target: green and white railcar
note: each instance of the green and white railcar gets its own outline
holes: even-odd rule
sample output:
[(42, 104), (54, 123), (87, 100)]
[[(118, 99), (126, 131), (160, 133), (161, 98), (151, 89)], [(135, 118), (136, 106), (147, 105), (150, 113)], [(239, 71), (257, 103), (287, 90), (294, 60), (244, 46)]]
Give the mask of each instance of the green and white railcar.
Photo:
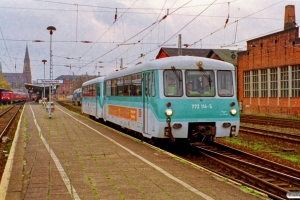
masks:
[(73, 105), (76, 105), (80, 106), (82, 101), (82, 88), (78, 88), (74, 90), (72, 100)]
[(103, 87), (104, 81), (104, 77), (99, 77), (94, 79), (87, 81), (82, 84), (82, 113), (88, 114), (91, 117), (96, 119), (103, 118), (103, 99), (104, 91), (103, 93), (104, 85)]
[[(104, 78), (105, 85), (104, 94), (104, 102), (97, 101), (99, 104), (96, 109), (103, 108), (103, 119), (114, 123), (123, 127), (140, 133), (147, 138), (169, 138), (172, 140), (179, 138), (194, 140), (212, 139), (215, 137), (226, 137), (238, 134), (240, 122), (240, 118), (236, 92), (235, 68), (232, 64), (217, 60), (199, 57), (185, 56), (178, 56), (155, 60), (142, 64), (111, 73)], [(90, 114), (100, 118), (98, 111), (94, 111), (89, 110)], [(82, 109), (88, 109), (86, 105)]]

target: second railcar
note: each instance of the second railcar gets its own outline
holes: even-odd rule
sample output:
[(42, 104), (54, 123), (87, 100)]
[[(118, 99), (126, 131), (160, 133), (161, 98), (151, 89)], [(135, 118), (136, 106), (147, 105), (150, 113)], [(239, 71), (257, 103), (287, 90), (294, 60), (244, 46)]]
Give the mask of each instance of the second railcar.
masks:
[(103, 92), (104, 88), (103, 83), (104, 85), (104, 77), (99, 77), (94, 79), (93, 79), (83, 83), (82, 88), (82, 113), (88, 114), (89, 116), (94, 118), (96, 119), (103, 118), (103, 104), (104, 94)]
[(76, 88), (78, 89), (74, 90), (72, 100), (73, 105), (76, 105), (80, 106), (82, 102), (82, 88)]

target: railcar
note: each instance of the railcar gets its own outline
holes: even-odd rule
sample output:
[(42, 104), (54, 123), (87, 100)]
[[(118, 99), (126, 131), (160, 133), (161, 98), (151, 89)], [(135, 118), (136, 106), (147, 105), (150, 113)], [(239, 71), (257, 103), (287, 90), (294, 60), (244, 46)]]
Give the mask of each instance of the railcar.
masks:
[(23, 102), (27, 100), (27, 94), (25, 92), (13, 91), (12, 94), (12, 101), (15, 103), (19, 102)]
[(2, 104), (10, 104), (18, 102), (26, 101), (27, 99), (27, 94), (24, 92), (15, 91), (7, 90), (0, 90), (0, 100)]
[(80, 106), (82, 102), (82, 88), (76, 88), (78, 89), (74, 90), (72, 100), (73, 105), (76, 105)]
[(13, 103), (12, 99), (13, 95), (13, 92), (11, 90), (1, 89), (0, 92), (0, 100), (1, 104), (11, 104)]
[(94, 79), (93, 79), (83, 83), (82, 86), (82, 113), (88, 114), (91, 118), (98, 119), (102, 119), (103, 117), (103, 106), (104, 94), (103, 92), (104, 88), (103, 83), (104, 85), (104, 77), (99, 77)]
[[(178, 56), (155, 60), (109, 74), (104, 79), (104, 91), (103, 96), (99, 96), (96, 109), (103, 108), (103, 120), (108, 121), (130, 130), (140, 133), (143, 137), (151, 139), (163, 138), (167, 138), (174, 142), (177, 139), (183, 139), (194, 141), (213, 140), (214, 137), (226, 137), (238, 134), (240, 122), (240, 118), (236, 95), (235, 80), (235, 70), (232, 64), (217, 60), (199, 57), (185, 56)], [(101, 117), (98, 113), (89, 111), (92, 116)]]

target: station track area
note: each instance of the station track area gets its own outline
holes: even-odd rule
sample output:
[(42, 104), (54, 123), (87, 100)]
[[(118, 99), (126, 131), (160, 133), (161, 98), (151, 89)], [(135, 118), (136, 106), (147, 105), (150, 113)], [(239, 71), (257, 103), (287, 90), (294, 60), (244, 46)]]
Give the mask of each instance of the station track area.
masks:
[(288, 192), (296, 192), (300, 191), (300, 171), (261, 158), (217, 143), (205, 144), (198, 144), (200, 143), (192, 145), (198, 149), (201, 155), (196, 163), (209, 169), (219, 174), (234, 180), (264, 193), (268, 194), (270, 198), (279, 199), (285, 199)]
[(1, 109), (0, 114), (0, 176), (1, 178), (8, 158), (10, 147), (11, 147), (15, 132), (17, 128), (17, 124), (20, 116), (21, 114), (22, 107), (24, 103), (20, 103), (22, 104), (17, 104), (13, 105), (5, 106), (5, 108)]
[(90, 119), (77, 114), (55, 104), (55, 110), (50, 119), (45, 109), (38, 103), (27, 103), (24, 108), (19, 125), (9, 156), (4, 175), (1, 181), (0, 194), (3, 199), (101, 199), (205, 199), (209, 200), (216, 199), (260, 199), (264, 196), (251, 194), (229, 183), (218, 176), (208, 173), (203, 169), (190, 164), (174, 155), (105, 126)]
[(241, 123), (247, 123), (258, 124), (263, 125), (280, 127), (289, 128), (293, 128), (300, 129), (300, 120), (298, 119), (293, 119), (281, 118), (262, 116), (252, 115), (242, 114), (241, 117)]

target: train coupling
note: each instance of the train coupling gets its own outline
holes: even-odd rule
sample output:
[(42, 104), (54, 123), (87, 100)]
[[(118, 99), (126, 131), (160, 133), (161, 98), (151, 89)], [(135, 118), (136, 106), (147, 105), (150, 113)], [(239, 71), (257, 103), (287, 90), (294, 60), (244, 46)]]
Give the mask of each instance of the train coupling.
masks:
[(171, 124), (171, 119), (169, 116), (166, 121), (168, 125), (168, 127), (165, 127), (164, 132), (164, 134), (165, 136), (170, 138), (171, 142), (175, 142), (175, 138), (173, 136), (172, 132), (172, 128), (170, 124)]

